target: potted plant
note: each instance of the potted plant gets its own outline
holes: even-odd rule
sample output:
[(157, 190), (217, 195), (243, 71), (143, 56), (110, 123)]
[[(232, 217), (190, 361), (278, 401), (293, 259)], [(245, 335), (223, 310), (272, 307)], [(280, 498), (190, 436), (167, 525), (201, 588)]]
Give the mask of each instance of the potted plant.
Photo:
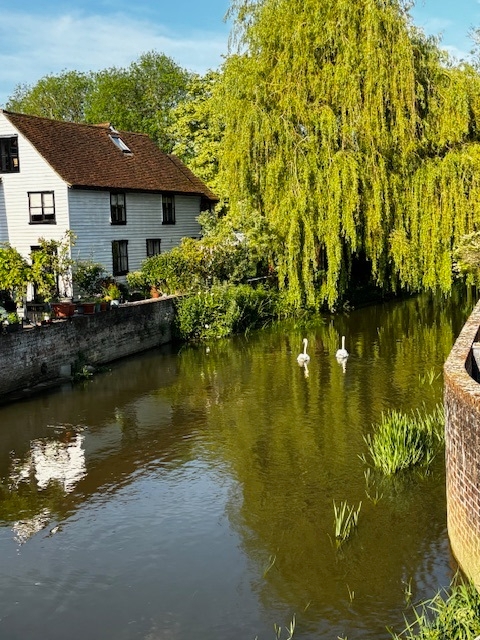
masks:
[(7, 319), (3, 320), (3, 324), (5, 331), (10, 332), (14, 332), (20, 330), (21, 326), (20, 320), (15, 312), (11, 312), (7, 314)]
[(110, 282), (106, 287), (104, 291), (104, 299), (110, 302), (111, 306), (118, 306), (121, 296), (121, 292), (119, 287), (116, 282)]
[(51, 308), (55, 317), (70, 317), (74, 314), (75, 306), (72, 302), (73, 291), (72, 286), (72, 269), (73, 261), (71, 257), (71, 248), (76, 240), (73, 232), (67, 230), (61, 240), (47, 240), (43, 238), (38, 239), (39, 247), (30, 253), (32, 263), (31, 270), (33, 282), (37, 293), (45, 302), (51, 303)]
[(78, 288), (79, 294), (82, 298), (94, 298), (101, 295), (105, 282), (111, 278), (102, 264), (91, 260), (76, 260), (73, 266), (73, 278), (74, 286)]
[(130, 296), (137, 296), (146, 299), (151, 293), (153, 286), (147, 280), (143, 271), (133, 271), (128, 273), (126, 277)]

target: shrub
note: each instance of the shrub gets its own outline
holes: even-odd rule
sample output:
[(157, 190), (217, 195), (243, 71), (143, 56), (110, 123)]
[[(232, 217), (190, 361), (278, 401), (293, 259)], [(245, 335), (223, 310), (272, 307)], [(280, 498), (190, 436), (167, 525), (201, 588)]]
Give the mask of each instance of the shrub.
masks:
[(106, 270), (102, 264), (89, 260), (77, 260), (73, 266), (73, 277), (76, 287), (77, 285), (81, 296), (92, 297), (101, 293), (108, 274)]
[(27, 284), (31, 278), (31, 267), (25, 259), (16, 249), (6, 243), (0, 245), (0, 291), (5, 291), (10, 299), (15, 300), (19, 300), (26, 295)]
[(186, 292), (199, 287), (202, 279), (200, 266), (201, 256), (196, 250), (195, 241), (187, 237), (179, 247), (175, 247), (169, 251), (148, 258), (142, 263), (141, 273), (148, 288), (155, 287), (165, 293), (171, 294), (179, 292)]
[(245, 331), (260, 326), (275, 317), (276, 311), (276, 297), (273, 292), (263, 287), (254, 288), (248, 285), (215, 285), (209, 290), (203, 290), (191, 295), (179, 299), (177, 311), (177, 329), (181, 338), (187, 340), (200, 340), (225, 337), (231, 334)]
[(133, 271), (128, 273), (126, 277), (129, 293), (130, 295), (134, 293), (140, 293), (144, 298), (148, 297), (151, 289), (154, 285), (150, 285), (147, 281), (145, 275), (142, 271)]

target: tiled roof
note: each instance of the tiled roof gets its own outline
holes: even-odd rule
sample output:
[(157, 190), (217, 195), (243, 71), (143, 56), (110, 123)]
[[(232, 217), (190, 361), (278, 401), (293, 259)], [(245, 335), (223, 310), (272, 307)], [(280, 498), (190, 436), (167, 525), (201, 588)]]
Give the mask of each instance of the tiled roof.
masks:
[[(4, 115), (33, 146), (66, 183), (73, 187), (128, 190), (200, 195), (212, 201), (219, 201), (214, 193), (175, 156), (163, 153), (147, 135), (121, 131), (114, 133), (108, 123), (100, 125), (90, 125), (56, 121), (45, 118), (20, 114), (2, 110)], [(113, 143), (109, 135), (118, 135), (132, 152), (126, 154)]]

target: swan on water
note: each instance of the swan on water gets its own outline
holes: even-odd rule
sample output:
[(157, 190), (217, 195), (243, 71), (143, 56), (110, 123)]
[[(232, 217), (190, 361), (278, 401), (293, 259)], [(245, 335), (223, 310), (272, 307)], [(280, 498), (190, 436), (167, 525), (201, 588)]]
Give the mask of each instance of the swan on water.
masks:
[(349, 355), (346, 349), (345, 348), (345, 336), (342, 336), (342, 347), (336, 351), (336, 358), (339, 359), (347, 358)]
[(308, 341), (305, 337), (303, 340), (304, 348), (303, 353), (300, 353), (297, 358), (297, 363), (298, 361), (299, 365), (304, 365), (304, 364), (309, 362), (310, 360), (310, 356), (306, 353), (307, 349)]

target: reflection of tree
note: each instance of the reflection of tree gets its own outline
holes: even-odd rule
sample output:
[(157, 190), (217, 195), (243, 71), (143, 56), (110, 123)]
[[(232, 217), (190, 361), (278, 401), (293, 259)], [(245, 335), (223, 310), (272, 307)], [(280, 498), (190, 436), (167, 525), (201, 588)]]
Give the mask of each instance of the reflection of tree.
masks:
[[(206, 417), (204, 446), (213, 463), (225, 465), (239, 486), (232, 494), (228, 509), (230, 520), (241, 534), (246, 553), (257, 569), (258, 587), (264, 598), (273, 590), (298, 613), (312, 600), (311, 613), (319, 602), (333, 606), (349, 598), (345, 583), (360, 594), (371, 594), (390, 607), (402, 598), (402, 578), (417, 575), (419, 581), (445, 537), (442, 460), (438, 461), (434, 476), (412, 479), (411, 485), (391, 487), (376, 507), (366, 500), (363, 467), (357, 456), (365, 451), (364, 435), (388, 408), (407, 410), (425, 404), (429, 410), (442, 399), (442, 367), (459, 330), (475, 301), (471, 296), (461, 309), (458, 298), (435, 300), (429, 295), (326, 318), (324, 323), (301, 327), (292, 321), (256, 334), (211, 344), (207, 355), (203, 346), (184, 349), (179, 356), (179, 376), (176, 384), (163, 390), (174, 404), (185, 405)], [(333, 500), (347, 499), (352, 505), (364, 500), (358, 536), (352, 542), (343, 561), (334, 553), (328, 537), (333, 527)], [(295, 361), (305, 335), (309, 340), (309, 378), (305, 377)], [(345, 374), (334, 358), (342, 335), (346, 335), (350, 355)], [(382, 561), (374, 573), (370, 566), (381, 554)], [(435, 375), (421, 382), (420, 376), (431, 369)], [(261, 578), (272, 557), (276, 559), (272, 568)], [(262, 591), (263, 579), (271, 589)]]

